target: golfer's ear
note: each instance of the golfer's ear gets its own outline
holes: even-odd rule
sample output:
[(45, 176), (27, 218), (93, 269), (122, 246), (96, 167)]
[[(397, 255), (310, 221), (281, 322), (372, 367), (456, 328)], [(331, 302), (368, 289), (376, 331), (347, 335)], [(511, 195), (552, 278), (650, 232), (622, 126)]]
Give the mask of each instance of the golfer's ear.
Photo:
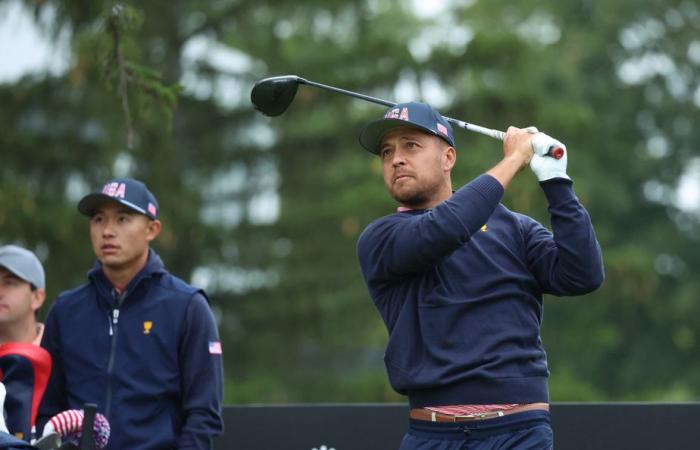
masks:
[(456, 162), (456, 152), (455, 148), (451, 146), (447, 146), (443, 151), (443, 169), (447, 171), (451, 170), (454, 166)]
[(160, 234), (162, 227), (161, 222), (158, 220), (151, 220), (148, 224), (146, 232), (147, 232), (147, 239), (150, 241), (154, 239)]
[(31, 304), (32, 310), (36, 312), (40, 309), (44, 302), (46, 297), (46, 293), (45, 289), (40, 288), (36, 288), (33, 292), (33, 298)]

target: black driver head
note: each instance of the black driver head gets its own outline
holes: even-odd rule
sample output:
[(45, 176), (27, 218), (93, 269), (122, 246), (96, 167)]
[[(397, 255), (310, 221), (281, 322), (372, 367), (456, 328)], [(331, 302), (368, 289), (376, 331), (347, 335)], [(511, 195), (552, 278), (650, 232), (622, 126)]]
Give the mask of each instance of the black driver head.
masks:
[(251, 92), (251, 101), (257, 110), (268, 116), (278, 116), (285, 112), (293, 100), (298, 88), (301, 78), (292, 75), (267, 78), (259, 81), (254, 86)]

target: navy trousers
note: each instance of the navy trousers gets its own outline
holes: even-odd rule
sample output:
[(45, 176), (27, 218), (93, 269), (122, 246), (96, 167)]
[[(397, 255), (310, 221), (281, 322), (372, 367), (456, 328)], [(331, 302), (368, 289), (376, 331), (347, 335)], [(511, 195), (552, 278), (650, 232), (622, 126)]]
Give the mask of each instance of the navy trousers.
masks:
[(529, 411), (486, 420), (451, 423), (441, 423), (410, 419), (409, 430), (403, 439), (400, 450), (553, 450), (553, 434), (550, 422), (549, 411)]

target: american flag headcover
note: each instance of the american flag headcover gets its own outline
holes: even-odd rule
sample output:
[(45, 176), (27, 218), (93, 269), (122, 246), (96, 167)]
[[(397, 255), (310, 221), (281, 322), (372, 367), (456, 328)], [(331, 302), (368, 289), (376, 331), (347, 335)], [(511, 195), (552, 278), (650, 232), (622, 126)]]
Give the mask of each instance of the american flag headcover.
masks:
[[(79, 446), (82, 437), (84, 418), (84, 411), (81, 409), (70, 409), (62, 412), (52, 417), (47, 424), (44, 430), (44, 436), (47, 432), (56, 431), (61, 437), (63, 442), (69, 442)], [(97, 450), (104, 448), (108, 443), (110, 435), (110, 425), (106, 418), (100, 413), (95, 414), (93, 441), (94, 447)]]

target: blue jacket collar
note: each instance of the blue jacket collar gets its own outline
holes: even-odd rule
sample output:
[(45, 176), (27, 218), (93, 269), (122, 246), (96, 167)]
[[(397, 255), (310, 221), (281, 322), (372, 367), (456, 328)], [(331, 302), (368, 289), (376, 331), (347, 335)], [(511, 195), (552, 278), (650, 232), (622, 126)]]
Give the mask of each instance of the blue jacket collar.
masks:
[[(162, 259), (153, 249), (149, 249), (149, 254), (147, 262), (143, 269), (130, 281), (125, 290), (125, 292), (131, 292), (134, 288), (142, 279), (149, 278), (156, 274), (167, 273)], [(102, 289), (107, 293), (112, 293), (113, 287), (102, 271), (102, 263), (98, 260), (93, 267), (88, 273), (88, 278), (97, 285), (98, 289)]]

